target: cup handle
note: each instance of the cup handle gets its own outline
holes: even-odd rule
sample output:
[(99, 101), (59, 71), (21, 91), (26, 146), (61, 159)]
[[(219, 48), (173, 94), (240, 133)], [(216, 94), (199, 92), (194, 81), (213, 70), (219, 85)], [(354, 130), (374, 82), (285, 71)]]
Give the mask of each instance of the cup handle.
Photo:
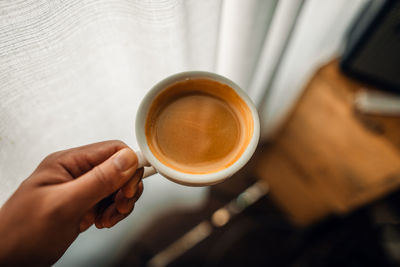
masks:
[(144, 167), (144, 173), (142, 179), (146, 178), (153, 175), (157, 173), (157, 172), (153, 166), (149, 166), (151, 167)]
[(143, 179), (155, 174), (157, 172), (153, 166), (151, 166), (151, 165), (144, 156), (142, 152), (140, 151), (135, 151), (136, 154), (138, 159), (138, 168), (140, 168), (144, 167), (144, 170)]

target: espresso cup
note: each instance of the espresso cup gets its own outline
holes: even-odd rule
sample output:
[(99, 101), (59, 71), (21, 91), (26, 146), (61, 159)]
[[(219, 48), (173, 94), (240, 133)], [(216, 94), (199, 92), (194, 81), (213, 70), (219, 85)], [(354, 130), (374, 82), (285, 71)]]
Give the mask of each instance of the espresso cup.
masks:
[[(146, 94), (139, 107), (136, 117), (135, 132), (140, 151), (136, 151), (139, 162), (139, 167), (152, 167), (157, 172), (174, 182), (189, 186), (205, 186), (219, 183), (230, 177), (245, 165), (253, 154), (258, 144), (260, 129), (258, 113), (252, 101), (240, 87), (230, 80), (214, 73), (199, 71), (190, 71), (176, 74), (166, 78), (158, 83)], [(152, 172), (145, 172), (146, 177)]]

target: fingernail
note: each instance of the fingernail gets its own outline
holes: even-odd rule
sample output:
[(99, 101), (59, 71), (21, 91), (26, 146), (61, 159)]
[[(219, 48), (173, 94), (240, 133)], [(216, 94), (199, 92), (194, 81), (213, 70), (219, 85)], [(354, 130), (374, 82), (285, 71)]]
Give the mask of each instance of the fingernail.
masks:
[(116, 154), (113, 159), (113, 162), (118, 169), (118, 170), (122, 172), (127, 170), (137, 165), (137, 158), (133, 151), (132, 150), (128, 148), (125, 148), (116, 153)]

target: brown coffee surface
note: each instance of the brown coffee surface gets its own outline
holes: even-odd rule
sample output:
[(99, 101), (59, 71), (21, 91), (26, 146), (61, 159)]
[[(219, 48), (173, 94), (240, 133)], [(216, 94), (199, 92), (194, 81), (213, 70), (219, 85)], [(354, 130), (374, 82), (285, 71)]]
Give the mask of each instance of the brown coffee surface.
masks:
[[(146, 123), (146, 135), (149, 146), (155, 156), (166, 165), (183, 172), (190, 173), (210, 173), (218, 171), (231, 165), (238, 159), (248, 143), (249, 135), (246, 118), (243, 112), (247, 107), (246, 115), (250, 117), (248, 108), (230, 87), (210, 80), (201, 79), (184, 81), (175, 84), (168, 88), (156, 98), (149, 112)], [(235, 97), (230, 99), (230, 94)]]

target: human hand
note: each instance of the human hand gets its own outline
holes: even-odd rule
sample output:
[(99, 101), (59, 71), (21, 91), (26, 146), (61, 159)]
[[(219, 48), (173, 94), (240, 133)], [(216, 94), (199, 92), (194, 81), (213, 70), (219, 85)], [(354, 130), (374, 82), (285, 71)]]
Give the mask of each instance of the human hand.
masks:
[(138, 162), (136, 154), (121, 141), (106, 141), (54, 153), (45, 158), (31, 175), (19, 187), (16, 191), (0, 209), (0, 265), (18, 265), (22, 264), (35, 265), (50, 265), (57, 261), (79, 234), (95, 224), (97, 228), (112, 227), (131, 213), (137, 200), (143, 192), (143, 184), (141, 180), (143, 173), (143, 168), (137, 170)]

